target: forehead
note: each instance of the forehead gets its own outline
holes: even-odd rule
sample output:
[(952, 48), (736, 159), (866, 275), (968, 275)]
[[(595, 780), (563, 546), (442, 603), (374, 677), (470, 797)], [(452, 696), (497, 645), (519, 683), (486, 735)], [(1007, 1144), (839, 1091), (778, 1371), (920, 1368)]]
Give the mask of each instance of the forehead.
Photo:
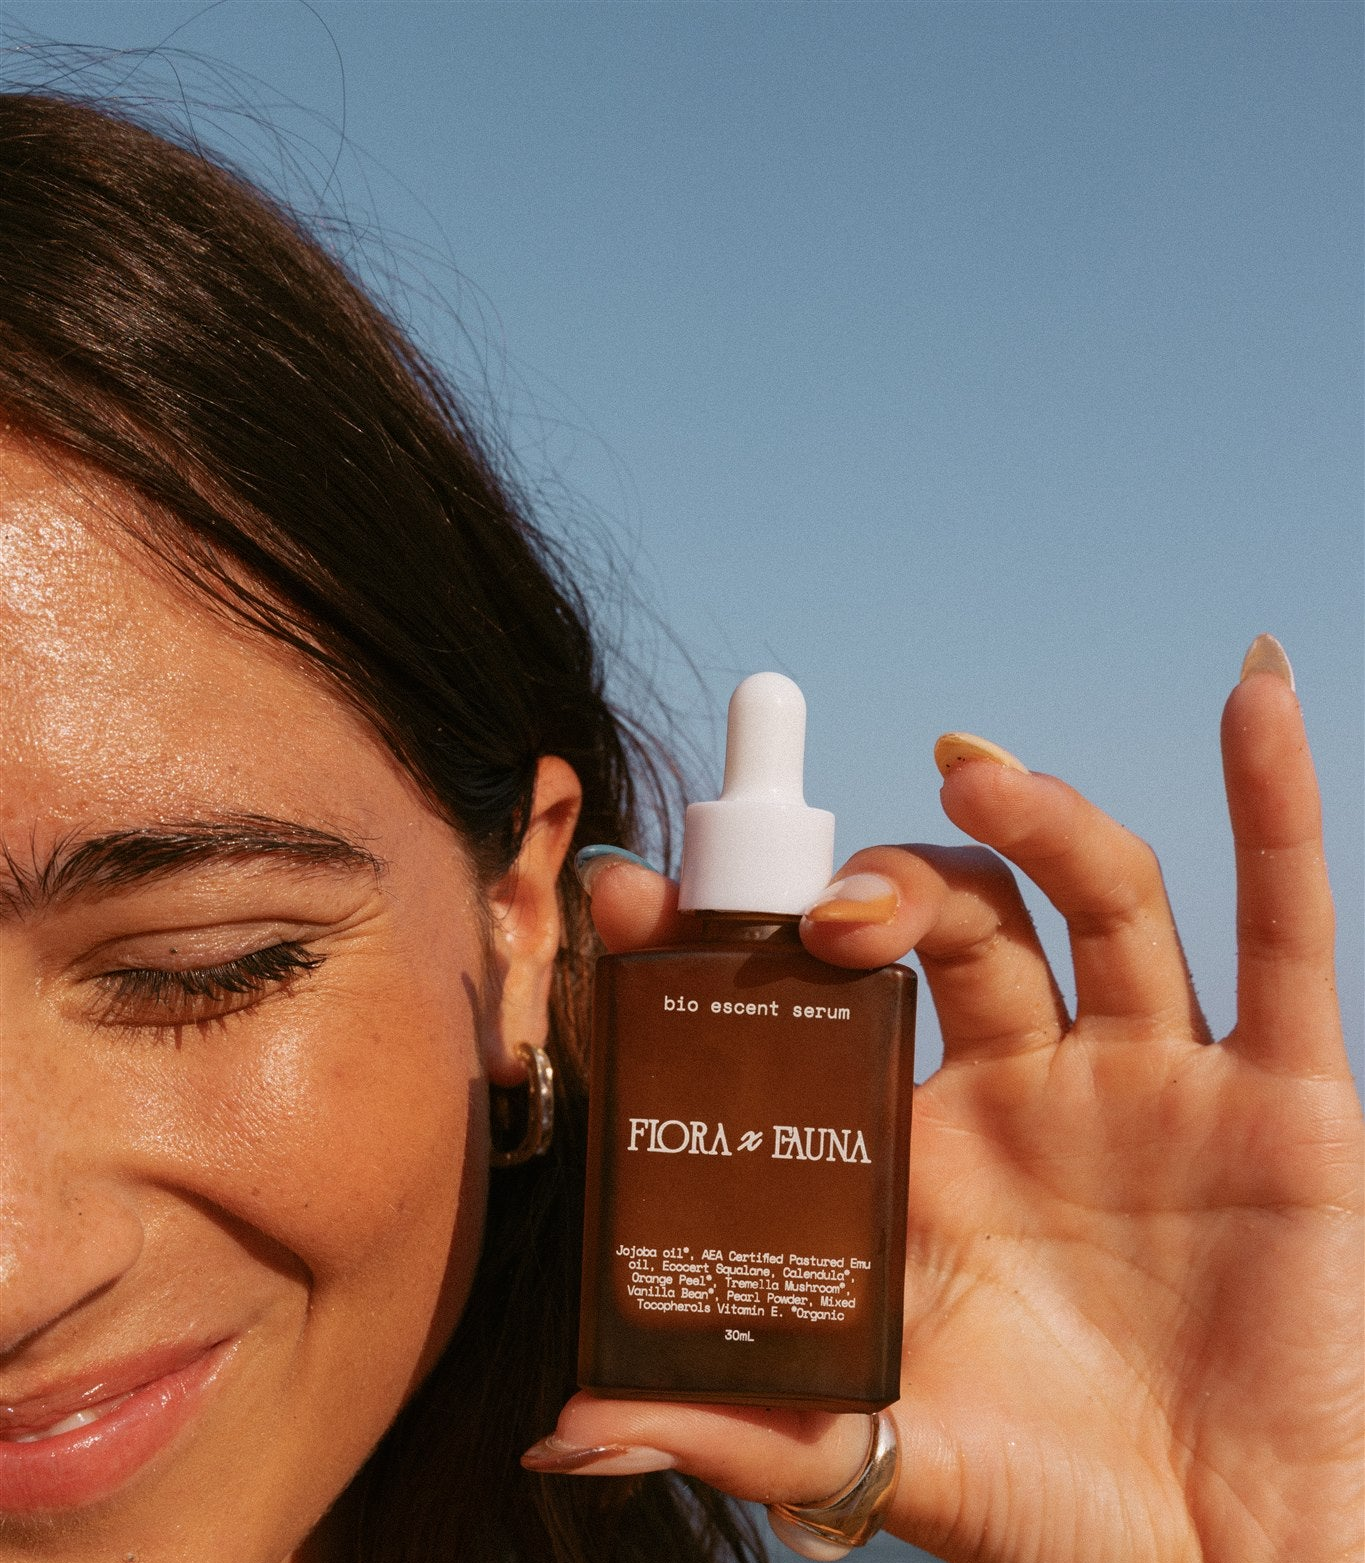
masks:
[(134, 502), (127, 494), (77, 481), (76, 475), (0, 439), (0, 802), (0, 833), (12, 838), (195, 816), (206, 808), (280, 817), (368, 835), (397, 807), (414, 807), (415, 789), (370, 728), (305, 660), (264, 636), (236, 626), (158, 568), (118, 524), (120, 513), (131, 519)]

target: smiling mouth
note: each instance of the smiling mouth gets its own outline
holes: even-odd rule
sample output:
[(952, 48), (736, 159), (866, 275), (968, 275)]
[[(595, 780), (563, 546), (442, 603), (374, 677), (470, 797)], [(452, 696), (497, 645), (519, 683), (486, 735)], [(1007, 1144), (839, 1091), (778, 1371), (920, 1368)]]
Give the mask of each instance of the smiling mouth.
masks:
[[(224, 1340), (208, 1345), (165, 1349), (109, 1370), (83, 1391), (71, 1386), (0, 1408), (0, 1515), (60, 1511), (96, 1502), (120, 1488), (172, 1442), (194, 1417), (232, 1354), (236, 1340)], [(92, 1399), (108, 1387), (103, 1399)]]
[(77, 1411), (48, 1426), (36, 1430), (20, 1432), (0, 1432), (0, 1441), (21, 1444), (38, 1442), (65, 1434), (99, 1421), (116, 1410), (132, 1397), (133, 1390)]

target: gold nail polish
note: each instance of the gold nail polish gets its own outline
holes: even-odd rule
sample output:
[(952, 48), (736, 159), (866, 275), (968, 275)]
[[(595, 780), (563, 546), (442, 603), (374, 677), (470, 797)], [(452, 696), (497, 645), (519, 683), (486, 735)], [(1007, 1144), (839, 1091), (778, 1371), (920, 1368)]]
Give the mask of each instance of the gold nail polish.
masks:
[(1012, 754), (1000, 746), (986, 739), (965, 732), (951, 732), (943, 735), (935, 742), (934, 759), (939, 770), (945, 777), (956, 765), (973, 760), (984, 760), (1000, 766), (1027, 774), (1029, 769)]
[(805, 917), (808, 922), (884, 925), (894, 918), (899, 906), (899, 897), (895, 886), (881, 876), (868, 873), (852, 875), (843, 880), (834, 882), (806, 912)]
[(1278, 677), (1288, 685), (1291, 691), (1295, 690), (1295, 682), (1292, 667), (1283, 646), (1272, 634), (1264, 633), (1254, 639), (1243, 660), (1240, 675), (1242, 681), (1255, 672), (1266, 672)]
[(617, 1444), (582, 1447), (566, 1444), (553, 1434), (526, 1451), (520, 1459), (524, 1469), (547, 1474), (638, 1475), (675, 1468), (678, 1462), (674, 1455), (648, 1447)]

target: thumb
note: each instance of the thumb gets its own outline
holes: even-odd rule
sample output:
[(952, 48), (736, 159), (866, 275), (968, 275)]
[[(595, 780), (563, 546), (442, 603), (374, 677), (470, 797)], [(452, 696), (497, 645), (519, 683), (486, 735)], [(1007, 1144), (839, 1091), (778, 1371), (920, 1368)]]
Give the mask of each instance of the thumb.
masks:
[(612, 953), (676, 943), (682, 939), (686, 923), (677, 910), (678, 886), (628, 850), (612, 846), (596, 845), (583, 848), (574, 859), (575, 870), (590, 901), (594, 925), (608, 951)]
[(610, 1400), (580, 1392), (563, 1409), (554, 1433), (526, 1452), (521, 1461), (526, 1468), (545, 1473), (610, 1476), (676, 1468), (740, 1499), (762, 1503), (812, 1503), (838, 1491), (860, 1472), (870, 1443), (868, 1416), (759, 1406), (722, 1406)]

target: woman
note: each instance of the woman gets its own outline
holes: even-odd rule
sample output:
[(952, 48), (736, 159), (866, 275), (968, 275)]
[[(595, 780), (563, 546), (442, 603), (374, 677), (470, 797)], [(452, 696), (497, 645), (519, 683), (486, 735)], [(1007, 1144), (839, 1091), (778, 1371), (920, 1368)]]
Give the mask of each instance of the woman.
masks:
[[(832, 1498), (869, 1460), (866, 1418), (599, 1401), (571, 1393), (585, 993), (593, 939), (568, 856), (588, 843), (629, 843), (660, 782), (604, 700), (583, 606), (497, 475), (448, 387), (295, 223), (230, 174), (113, 114), (49, 98), (0, 99), (1, 733), (4, 1292), (0, 1307), (0, 1558), (182, 1560), (751, 1558), (756, 1544), (711, 1489), (842, 1518)], [(887, 1527), (955, 1560), (1346, 1558), (1358, 1537), (1360, 1120), (1336, 1025), (1315, 788), (1284, 655), (1261, 640), (1229, 702), (1224, 738), (1244, 944), (1237, 1029), (1210, 1048), (1150, 853), (1072, 791), (978, 740), (942, 745), (944, 808), (954, 822), (1036, 879), (1071, 925), (1080, 1012), (1067, 1016), (1009, 874), (994, 852), (876, 848), (848, 866), (885, 884), (802, 930), (811, 951), (840, 965), (877, 966), (917, 948), (943, 1022), (946, 1065), (917, 1095), (899, 1479), (880, 1481)], [(668, 881), (613, 853), (590, 857), (593, 920), (609, 949), (669, 941), (681, 931)], [(526, 1043), (553, 1055), (559, 1098), (550, 1155), (490, 1173), (489, 1098), (526, 1091)]]

